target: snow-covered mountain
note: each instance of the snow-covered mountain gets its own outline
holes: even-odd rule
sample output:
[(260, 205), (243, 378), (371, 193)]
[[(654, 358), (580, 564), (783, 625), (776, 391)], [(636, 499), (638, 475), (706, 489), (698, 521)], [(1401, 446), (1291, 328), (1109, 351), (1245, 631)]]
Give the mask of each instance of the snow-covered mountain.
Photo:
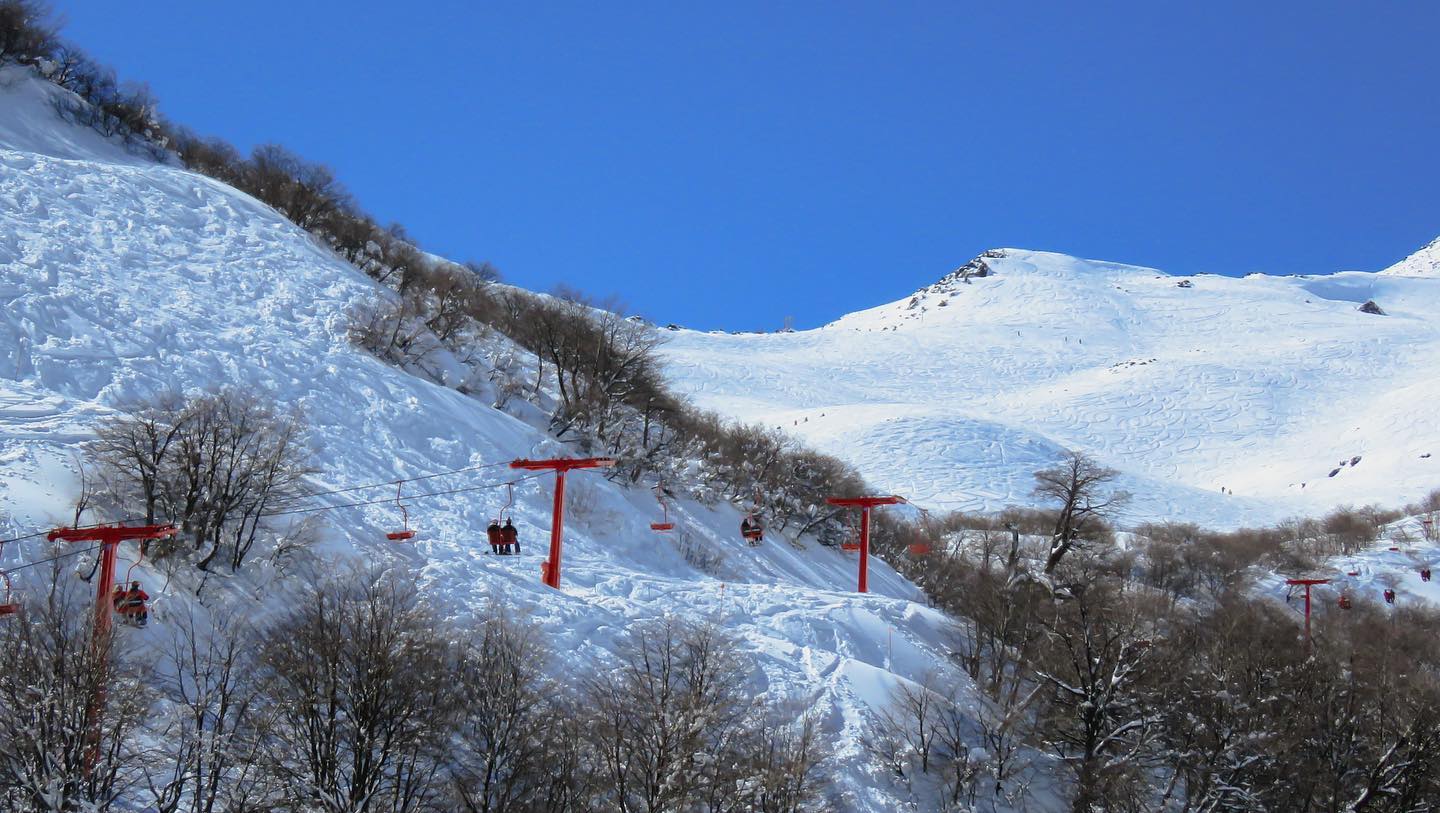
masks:
[(1433, 241), (1399, 262), (1378, 273), (1397, 276), (1426, 277), (1440, 279), (1440, 237)]
[[(58, 123), (48, 101), (55, 88), (13, 68), (0, 78), (0, 538), (68, 522), (77, 488), (75, 448), (122, 399), (166, 389), (204, 390), (227, 384), (303, 410), (314, 448), (316, 490), (493, 464), (500, 467), (429, 481), (439, 490), (502, 482), (511, 476), (504, 461), (568, 454), (538, 428), (481, 400), (401, 372), (356, 349), (346, 338), (349, 310), (385, 292), (271, 209), (219, 182), (130, 153), (87, 131)], [(737, 510), (681, 501), (671, 510), (680, 527), (669, 539), (649, 530), (659, 511), (648, 489), (623, 489), (595, 475), (572, 474), (563, 590), (542, 587), (538, 568), (550, 521), (551, 480), (544, 476), (515, 486), (514, 518), (522, 530), (522, 556), (490, 557), (482, 529), (506, 500), (505, 488), (406, 500), (419, 536), (412, 545), (387, 542), (383, 533), (400, 521), (394, 505), (380, 504), (327, 512), (322, 550), (338, 560), (377, 562), (415, 581), (455, 624), (471, 624), (494, 596), (514, 615), (539, 622), (558, 653), (557, 668), (611, 648), (619, 634), (638, 622), (677, 613), (720, 621), (756, 656), (751, 691), (825, 709), (826, 740), (836, 744), (845, 810), (895, 810), (902, 804), (862, 746), (867, 723), (895, 683), (948, 667), (944, 617), (925, 606), (915, 587), (873, 559), (870, 596), (855, 594), (855, 558), (809, 540), (772, 538), (756, 549), (739, 540)], [(158, 624), (132, 635), (128, 648), (163, 632), (166, 614), (187, 603), (186, 591), (153, 577)], [(3, 567), (44, 556), (44, 542), (5, 545)], [(706, 549), (716, 562), (701, 573), (681, 554), (674, 537)], [(244, 590), (270, 594), (263, 566)], [(32, 588), (42, 569), (16, 575), (17, 589)]]
[[(702, 407), (786, 431), (857, 466), (874, 486), (932, 507), (989, 510), (1031, 502), (1032, 472), (1053, 463), (1064, 449), (1081, 450), (1122, 472), (1121, 485), (1135, 495), (1121, 521), (1178, 520), (1227, 527), (1322, 513), (1338, 504), (1402, 504), (1440, 486), (1440, 279), (1353, 272), (1320, 276), (1174, 277), (1158, 270), (1009, 248), (990, 253), (908, 298), (846, 316), (817, 330), (772, 334), (674, 333), (664, 352), (675, 385)], [(1372, 299), (1384, 315), (1360, 310)]]

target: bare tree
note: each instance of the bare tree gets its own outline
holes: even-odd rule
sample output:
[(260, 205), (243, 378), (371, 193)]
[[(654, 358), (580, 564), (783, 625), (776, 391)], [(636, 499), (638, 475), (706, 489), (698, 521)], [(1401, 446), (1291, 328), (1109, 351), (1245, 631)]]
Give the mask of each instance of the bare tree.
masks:
[(126, 502), (132, 495), (143, 504), (145, 524), (155, 524), (162, 494), (163, 474), (174, 442), (186, 428), (188, 417), (183, 398), (176, 393), (164, 392), (150, 399), (120, 405), (116, 416), (102, 420), (96, 427), (96, 437), (85, 445), (86, 453), (109, 479), (116, 499)]
[(752, 757), (748, 769), (753, 778), (740, 786), (749, 790), (738, 799), (743, 809), (762, 813), (802, 813), (823, 808), (827, 786), (822, 767), (829, 755), (829, 750), (822, 741), (818, 714), (813, 711), (800, 712), (783, 707), (773, 709), (750, 733), (744, 750)]
[(268, 688), (266, 700), (274, 712), (263, 760), (275, 809), (335, 813), (409, 813), (426, 809), (439, 796), (442, 755), (456, 705), (448, 678), (454, 668), (445, 642), (433, 631), (434, 620), (419, 604), (413, 590), (371, 573), (312, 587), (294, 610), (266, 633), (259, 653)]
[(1076, 545), (1080, 534), (1096, 521), (1103, 518), (1109, 510), (1116, 508), (1128, 501), (1129, 496), (1126, 492), (1109, 490), (1108, 485), (1118, 477), (1118, 471), (1101, 465), (1081, 452), (1068, 452), (1060, 465), (1036, 472), (1035, 496), (1056, 501), (1061, 505), (1053, 530), (1050, 550), (1043, 572), (1052, 573), (1066, 554)]
[(28, 63), (50, 55), (58, 45), (56, 27), (50, 20), (50, 10), (44, 3), (37, 0), (0, 0), (0, 65), (17, 61)]
[(194, 610), (174, 629), (166, 658), (160, 661), (167, 670), (156, 676), (166, 700), (174, 705), (176, 713), (158, 734), (163, 744), (162, 757), (149, 763), (147, 777), (153, 806), (160, 813), (183, 811), (190, 813), (238, 813), (267, 810), (267, 795), (259, 769), (259, 757), (265, 734), (266, 714), (261, 702), (265, 690), (253, 663), (254, 636), (242, 623), (221, 618), (204, 619)]
[(111, 635), (97, 639), (92, 635), (90, 599), (77, 590), (58, 561), (52, 569), (43, 603), (31, 603), (24, 619), (11, 618), (0, 625), (0, 760), (0, 803), (8, 810), (60, 813), (82, 810), (105, 810), (129, 791), (137, 780), (137, 727), (150, 702), (147, 685), (130, 665), (115, 658)]
[(549, 700), (559, 689), (544, 677), (545, 656), (535, 627), (511, 621), (499, 605), (491, 605), (478, 637), (464, 645), (455, 680), (464, 702), (456, 732), (460, 746), (449, 770), (458, 808), (473, 813), (504, 813), (535, 810), (553, 793), (550, 754), (556, 708)]
[(712, 810), (730, 795), (741, 755), (735, 752), (741, 722), (750, 709), (741, 688), (742, 672), (733, 641), (711, 624), (696, 625), (668, 619), (632, 631), (622, 643), (618, 668), (601, 671), (586, 683), (583, 702), (592, 710), (589, 725), (599, 774), (603, 779), (603, 808), (654, 813), (676, 809), (686, 802), (699, 803)]
[(1088, 813), (1103, 804), (1118, 804), (1134, 788), (1155, 722), (1155, 711), (1149, 708), (1140, 689), (1147, 674), (1145, 668), (1152, 646), (1140, 608), (1102, 583), (1095, 581), (1076, 591), (1073, 600), (1058, 604), (1054, 618), (1042, 619), (1046, 634), (1035, 677), (1048, 688), (1048, 703), (1040, 732), (1073, 775), (1076, 794), (1071, 805), (1074, 813)]

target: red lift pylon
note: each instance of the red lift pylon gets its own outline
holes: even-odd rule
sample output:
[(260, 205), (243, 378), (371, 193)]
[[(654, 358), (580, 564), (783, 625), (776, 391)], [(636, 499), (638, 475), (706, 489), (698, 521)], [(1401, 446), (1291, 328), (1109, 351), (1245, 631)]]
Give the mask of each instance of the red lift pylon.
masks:
[(551, 470), (556, 472), (556, 479), (549, 559), (541, 564), (542, 582), (551, 587), (559, 589), (560, 581), (564, 503), (565, 476), (570, 470), (613, 467), (617, 461), (611, 458), (564, 459), (534, 460), (522, 459), (511, 461), (510, 468), (539, 471)]
[[(93, 641), (98, 656), (106, 651), (112, 624), (112, 593), (114, 586), (117, 549), (120, 542), (131, 540), (156, 540), (176, 535), (177, 529), (172, 525), (154, 525), (150, 526), (102, 526), (80, 529), (58, 528), (47, 534), (48, 541), (97, 542), (101, 545), (95, 608)], [(87, 772), (97, 764), (100, 746), (101, 724), (100, 720), (106, 701), (108, 675), (104, 673), (105, 659), (97, 657), (98, 668), (102, 670), (95, 694), (87, 709), (88, 746), (85, 759)]]
[(1286, 584), (1290, 586), (1303, 586), (1305, 590), (1305, 638), (1308, 647), (1311, 641), (1311, 587), (1318, 585), (1330, 584), (1330, 579), (1287, 579)]
[(868, 593), (869, 527), (871, 509), (877, 506), (902, 504), (907, 502), (904, 498), (893, 495), (889, 496), (872, 496), (841, 498), (837, 497), (827, 498), (827, 503), (841, 507), (861, 507), (858, 578), (858, 593)]

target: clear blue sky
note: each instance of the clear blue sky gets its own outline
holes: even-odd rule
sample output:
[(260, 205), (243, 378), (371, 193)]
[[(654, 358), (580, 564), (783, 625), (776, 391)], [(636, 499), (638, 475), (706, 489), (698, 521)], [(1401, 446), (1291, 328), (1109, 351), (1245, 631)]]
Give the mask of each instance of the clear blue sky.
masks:
[(542, 290), (564, 281), (600, 295), (613, 293), (650, 318), (705, 328), (773, 329), (789, 314), (803, 327), (906, 295), (991, 246), (1021, 246), (1154, 266), (1178, 273), (1311, 273), (1384, 267), (1440, 234), (1440, 4), (1420, 2), (873, 2), (405, 2), (56, 0), (70, 39), (127, 78), (149, 82), (170, 118), (243, 148), (272, 140), (332, 166), (369, 212), (404, 224), (426, 248), (459, 259), (489, 259), (513, 282)]

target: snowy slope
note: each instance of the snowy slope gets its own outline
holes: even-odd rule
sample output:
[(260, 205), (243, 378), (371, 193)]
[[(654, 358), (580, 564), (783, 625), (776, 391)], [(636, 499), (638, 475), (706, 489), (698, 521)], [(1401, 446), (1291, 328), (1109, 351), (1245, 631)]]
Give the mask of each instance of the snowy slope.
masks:
[[(989, 510), (1031, 502), (1032, 472), (1055, 461), (1063, 449), (1081, 449), (1123, 473), (1122, 485), (1136, 495), (1121, 522), (1174, 519), (1223, 527), (1271, 522), (1348, 503), (1403, 504), (1440, 484), (1440, 280), (1355, 272), (1316, 277), (1174, 277), (1155, 270), (1032, 251), (1010, 250), (984, 260), (991, 273), (966, 283), (953, 275), (909, 298), (844, 317), (819, 329), (788, 334), (736, 335), (676, 331), (664, 351), (672, 381), (698, 404), (741, 419), (780, 428), (855, 464), (873, 485), (932, 507)], [(1356, 308), (1373, 298), (1389, 315), (1369, 315)]]
[(1378, 273), (1389, 275), (1400, 276), (1427, 277), (1440, 279), (1440, 237), (1433, 241), (1403, 260)]
[[(51, 118), (47, 97), (54, 89), (13, 70), (0, 74), (0, 444), (0, 537), (66, 522), (76, 489), (73, 450), (119, 399), (164, 388), (190, 390), (232, 385), (302, 408), (313, 433), (318, 490), (567, 452), (531, 426), (476, 400), (397, 371), (353, 348), (345, 338), (347, 311), (377, 295), (377, 287), (264, 205), (217, 182), (136, 156)], [(574, 474), (562, 592), (538, 584), (541, 541), (549, 532), (550, 479), (531, 479), (516, 486), (515, 518), (522, 531), (523, 556), (493, 557), (479, 538), (505, 497), (505, 489), (407, 500), (419, 536), (413, 546), (388, 543), (382, 534), (399, 520), (394, 508), (382, 505), (327, 512), (325, 550), (342, 559), (379, 561), (411, 577), (458, 623), (472, 622), (489, 596), (502, 595), (514, 613), (538, 620), (564, 660), (605, 651), (630, 624), (672, 613), (718, 618), (758, 656), (752, 689), (828, 708), (829, 739), (839, 745), (846, 810), (893, 810), (901, 804), (860, 746), (863, 723), (894, 682), (946, 667), (945, 621), (921, 603), (916, 589), (878, 561), (872, 564), (871, 596), (853, 594), (854, 558), (802, 539), (797, 549), (779, 538), (753, 550), (736, 539), (737, 511), (682, 502), (677, 508), (682, 534), (720, 555), (718, 577), (696, 572), (668, 541), (648, 530), (657, 510), (648, 490), (625, 491), (594, 475)], [(499, 482), (513, 475), (500, 467), (429, 481), (436, 490)], [(42, 542), (5, 546), (4, 564), (43, 556)], [(181, 590), (154, 587), (158, 617), (185, 600)], [(16, 579), (23, 591), (37, 570)]]

